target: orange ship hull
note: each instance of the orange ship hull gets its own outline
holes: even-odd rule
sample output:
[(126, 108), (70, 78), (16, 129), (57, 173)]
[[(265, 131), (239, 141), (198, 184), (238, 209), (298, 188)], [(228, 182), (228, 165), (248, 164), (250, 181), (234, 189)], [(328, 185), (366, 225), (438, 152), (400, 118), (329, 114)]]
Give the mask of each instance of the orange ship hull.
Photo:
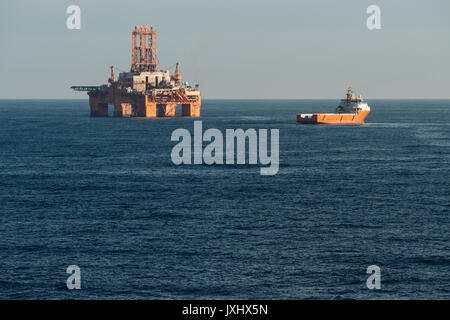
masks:
[(325, 113), (321, 114), (297, 114), (297, 122), (305, 124), (317, 124), (340, 125), (359, 125), (364, 124), (364, 118), (371, 112), (363, 110), (357, 114), (352, 113), (350, 114), (341, 113), (343, 114), (329, 114)]

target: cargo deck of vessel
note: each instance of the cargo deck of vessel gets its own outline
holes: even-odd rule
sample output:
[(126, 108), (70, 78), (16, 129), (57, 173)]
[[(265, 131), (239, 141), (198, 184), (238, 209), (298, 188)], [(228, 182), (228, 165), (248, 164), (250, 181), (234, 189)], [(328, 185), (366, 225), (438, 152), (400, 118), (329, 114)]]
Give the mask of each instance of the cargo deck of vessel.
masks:
[(327, 113), (305, 114), (297, 114), (297, 122), (304, 124), (319, 124), (342, 125), (357, 125), (364, 124), (364, 119), (370, 112), (370, 108), (367, 103), (363, 100), (361, 96), (357, 98), (355, 97), (354, 90), (350, 87), (347, 92), (346, 99), (342, 99), (340, 105), (336, 109), (336, 113)]

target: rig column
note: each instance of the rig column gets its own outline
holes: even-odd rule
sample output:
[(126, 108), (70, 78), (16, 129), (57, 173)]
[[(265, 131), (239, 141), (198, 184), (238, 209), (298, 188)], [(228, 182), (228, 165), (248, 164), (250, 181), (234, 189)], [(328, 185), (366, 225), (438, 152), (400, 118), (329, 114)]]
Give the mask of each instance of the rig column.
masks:
[(154, 118), (157, 116), (156, 113), (156, 102), (148, 100), (148, 96), (146, 94), (145, 99), (145, 117), (150, 118)]
[(202, 105), (198, 102), (194, 102), (196, 103), (184, 104), (182, 104), (182, 116), (191, 117), (200, 117), (200, 105)]
[(177, 103), (166, 103), (164, 104), (158, 104), (158, 116), (161, 117), (168, 117), (175, 116), (176, 106), (177, 108)]
[(99, 117), (108, 116), (108, 104), (97, 97), (91, 96), (89, 96), (90, 111), (90, 115), (94, 117)]
[(115, 103), (114, 106), (114, 117), (131, 117), (132, 115), (132, 105), (129, 103)]
[(201, 99), (201, 95), (199, 95), (197, 100), (193, 102), (186, 104), (182, 104), (182, 116), (191, 117), (200, 117)]

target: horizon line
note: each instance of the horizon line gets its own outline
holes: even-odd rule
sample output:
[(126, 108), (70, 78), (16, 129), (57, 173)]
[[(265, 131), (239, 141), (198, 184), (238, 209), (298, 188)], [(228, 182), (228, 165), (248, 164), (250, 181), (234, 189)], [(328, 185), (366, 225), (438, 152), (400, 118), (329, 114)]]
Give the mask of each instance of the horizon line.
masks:
[[(202, 98), (202, 100), (254, 100), (252, 101), (259, 100), (341, 100), (341, 98)], [(399, 97), (397, 98), (364, 98), (364, 100), (450, 100), (450, 97), (425, 98), (419, 98), (415, 97), (413, 98)], [(75, 100), (89, 100), (86, 96), (85, 98), (0, 98), (0, 100)]]

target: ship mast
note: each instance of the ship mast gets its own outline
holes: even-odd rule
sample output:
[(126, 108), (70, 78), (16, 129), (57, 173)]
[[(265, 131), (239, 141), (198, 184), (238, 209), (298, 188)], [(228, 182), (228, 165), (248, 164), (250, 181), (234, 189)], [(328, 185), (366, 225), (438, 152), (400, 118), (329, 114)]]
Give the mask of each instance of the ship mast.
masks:
[(352, 87), (349, 87), (346, 95), (347, 97), (347, 101), (351, 101), (355, 99), (354, 91)]

